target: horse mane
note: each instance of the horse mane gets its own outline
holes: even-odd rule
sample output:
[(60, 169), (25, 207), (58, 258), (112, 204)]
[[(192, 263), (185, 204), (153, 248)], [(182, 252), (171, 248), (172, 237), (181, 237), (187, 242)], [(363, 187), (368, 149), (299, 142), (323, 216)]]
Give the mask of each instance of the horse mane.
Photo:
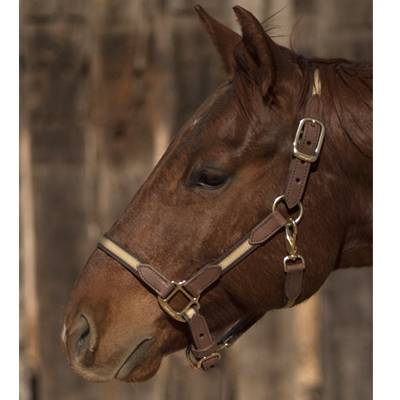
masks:
[[(306, 74), (306, 81), (310, 88), (313, 81), (314, 69), (319, 68), (322, 85), (322, 94), (324, 102), (336, 115), (340, 127), (348, 138), (361, 153), (368, 158), (372, 159), (372, 95), (373, 69), (371, 63), (353, 62), (340, 58), (327, 59), (317, 58), (306, 58), (297, 54), (294, 48), (293, 40), (295, 28), (290, 35), (290, 48), (279, 47), (291, 53)], [(271, 22), (288, 6), (284, 6), (266, 18), (262, 23), (265, 32), (273, 38), (283, 36), (278, 34), (272, 35), (272, 31), (279, 29), (279, 25), (272, 25)], [(309, 94), (306, 87), (301, 97), (301, 104), (307, 99)]]
[(332, 121), (332, 125), (338, 124), (347, 137), (360, 152), (366, 157), (372, 159), (372, 83), (373, 75), (372, 64), (368, 63), (353, 62), (343, 59), (324, 59), (314, 58), (306, 59), (301, 56), (298, 56), (299, 63), (308, 74), (308, 81), (312, 82), (312, 73), (318, 67), (322, 86), (322, 90), (321, 95), (324, 103), (329, 110), (334, 111), (329, 114), (337, 120)]
[(326, 88), (340, 125), (346, 135), (350, 140), (360, 151), (365, 156), (372, 159), (372, 65), (367, 63), (354, 63), (342, 60), (331, 60), (327, 61), (318, 61), (317, 64), (321, 72), (321, 79)]

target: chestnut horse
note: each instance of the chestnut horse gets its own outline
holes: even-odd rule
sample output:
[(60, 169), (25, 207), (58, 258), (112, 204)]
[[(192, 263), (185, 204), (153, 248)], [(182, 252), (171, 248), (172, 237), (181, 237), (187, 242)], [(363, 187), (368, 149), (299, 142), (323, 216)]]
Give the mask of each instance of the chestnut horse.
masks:
[[(179, 281), (189, 278), (206, 264), (221, 257), (270, 213), (273, 200), (284, 192), (290, 163), (294, 160), (292, 143), (300, 120), (308, 115), (311, 101), (319, 101), (318, 119), (326, 126), (325, 141), (318, 161), (310, 165), (309, 180), (303, 202), (304, 214), (296, 247), (304, 257), (306, 266), (301, 276), (300, 290), (293, 303), (298, 304), (314, 294), (335, 268), (372, 266), (372, 143), (371, 120), (372, 96), (372, 65), (336, 60), (308, 59), (274, 43), (254, 16), (241, 7), (233, 7), (242, 31), (242, 37), (221, 24), (197, 5), (196, 10), (221, 57), (227, 72), (227, 79), (198, 110), (174, 138), (161, 160), (108, 233), (108, 238), (132, 255), (152, 266), (154, 273)], [(165, 314), (148, 286), (121, 265), (121, 260), (98, 247), (90, 257), (73, 289), (66, 315), (62, 337), (70, 364), (77, 373), (90, 380), (103, 381), (115, 378), (126, 381), (141, 381), (155, 375), (163, 356), (182, 348), (191, 341), (186, 325)], [(229, 271), (208, 287), (201, 300), (201, 311), (213, 336), (239, 321), (251, 321), (239, 330), (244, 330), (270, 310), (285, 306), (285, 283), (288, 277), (281, 260), (286, 254), (284, 228)]]

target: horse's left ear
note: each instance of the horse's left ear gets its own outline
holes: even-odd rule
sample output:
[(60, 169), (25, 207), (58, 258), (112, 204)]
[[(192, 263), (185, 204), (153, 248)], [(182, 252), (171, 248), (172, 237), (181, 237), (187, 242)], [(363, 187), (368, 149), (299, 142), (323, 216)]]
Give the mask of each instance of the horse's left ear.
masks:
[(267, 34), (261, 24), (250, 12), (239, 6), (235, 6), (233, 9), (237, 17), (242, 30), (242, 45), (235, 48), (235, 56), (237, 67), (239, 73), (244, 71), (249, 79), (253, 80), (256, 85), (260, 88), (262, 96), (266, 96), (276, 77), (276, 62), (279, 57), (279, 48)]
[(196, 5), (194, 8), (218, 51), (224, 64), (226, 72), (232, 77), (234, 73), (234, 49), (241, 40), (241, 36), (236, 33), (209, 15), (200, 5)]

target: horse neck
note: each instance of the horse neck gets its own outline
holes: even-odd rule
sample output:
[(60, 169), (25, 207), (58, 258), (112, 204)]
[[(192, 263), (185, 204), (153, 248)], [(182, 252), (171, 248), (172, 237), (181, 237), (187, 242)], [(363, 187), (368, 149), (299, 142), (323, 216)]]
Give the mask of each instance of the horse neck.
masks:
[(344, 241), (336, 268), (367, 266), (372, 265), (372, 120), (372, 71), (367, 64), (333, 63), (318, 64), (321, 74), (321, 87), (322, 117), (327, 127), (327, 138), (322, 156), (328, 158), (328, 164), (331, 171), (339, 182), (338, 190), (342, 191), (335, 207), (345, 208), (345, 228)]

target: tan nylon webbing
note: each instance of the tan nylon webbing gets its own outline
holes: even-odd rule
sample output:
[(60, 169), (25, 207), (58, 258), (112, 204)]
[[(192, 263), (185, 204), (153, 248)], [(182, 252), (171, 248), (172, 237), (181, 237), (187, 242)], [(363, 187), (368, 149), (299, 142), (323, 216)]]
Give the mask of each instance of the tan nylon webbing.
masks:
[[(136, 270), (142, 262), (126, 251), (109, 239), (104, 236), (99, 239), (99, 244), (100, 244), (132, 268)], [(240, 245), (240, 246), (236, 248), (223, 259), (218, 263), (222, 270), (227, 268), (254, 246), (247, 240)]]
[(250, 241), (246, 240), (239, 246), (230, 253), (222, 260), (217, 264), (221, 267), (222, 271), (223, 270), (227, 268), (234, 262), (237, 260), (250, 249), (253, 247), (249, 242)]
[(132, 255), (104, 236), (99, 239), (99, 243), (104, 247), (114, 254), (133, 269), (137, 270), (137, 267), (142, 263)]

